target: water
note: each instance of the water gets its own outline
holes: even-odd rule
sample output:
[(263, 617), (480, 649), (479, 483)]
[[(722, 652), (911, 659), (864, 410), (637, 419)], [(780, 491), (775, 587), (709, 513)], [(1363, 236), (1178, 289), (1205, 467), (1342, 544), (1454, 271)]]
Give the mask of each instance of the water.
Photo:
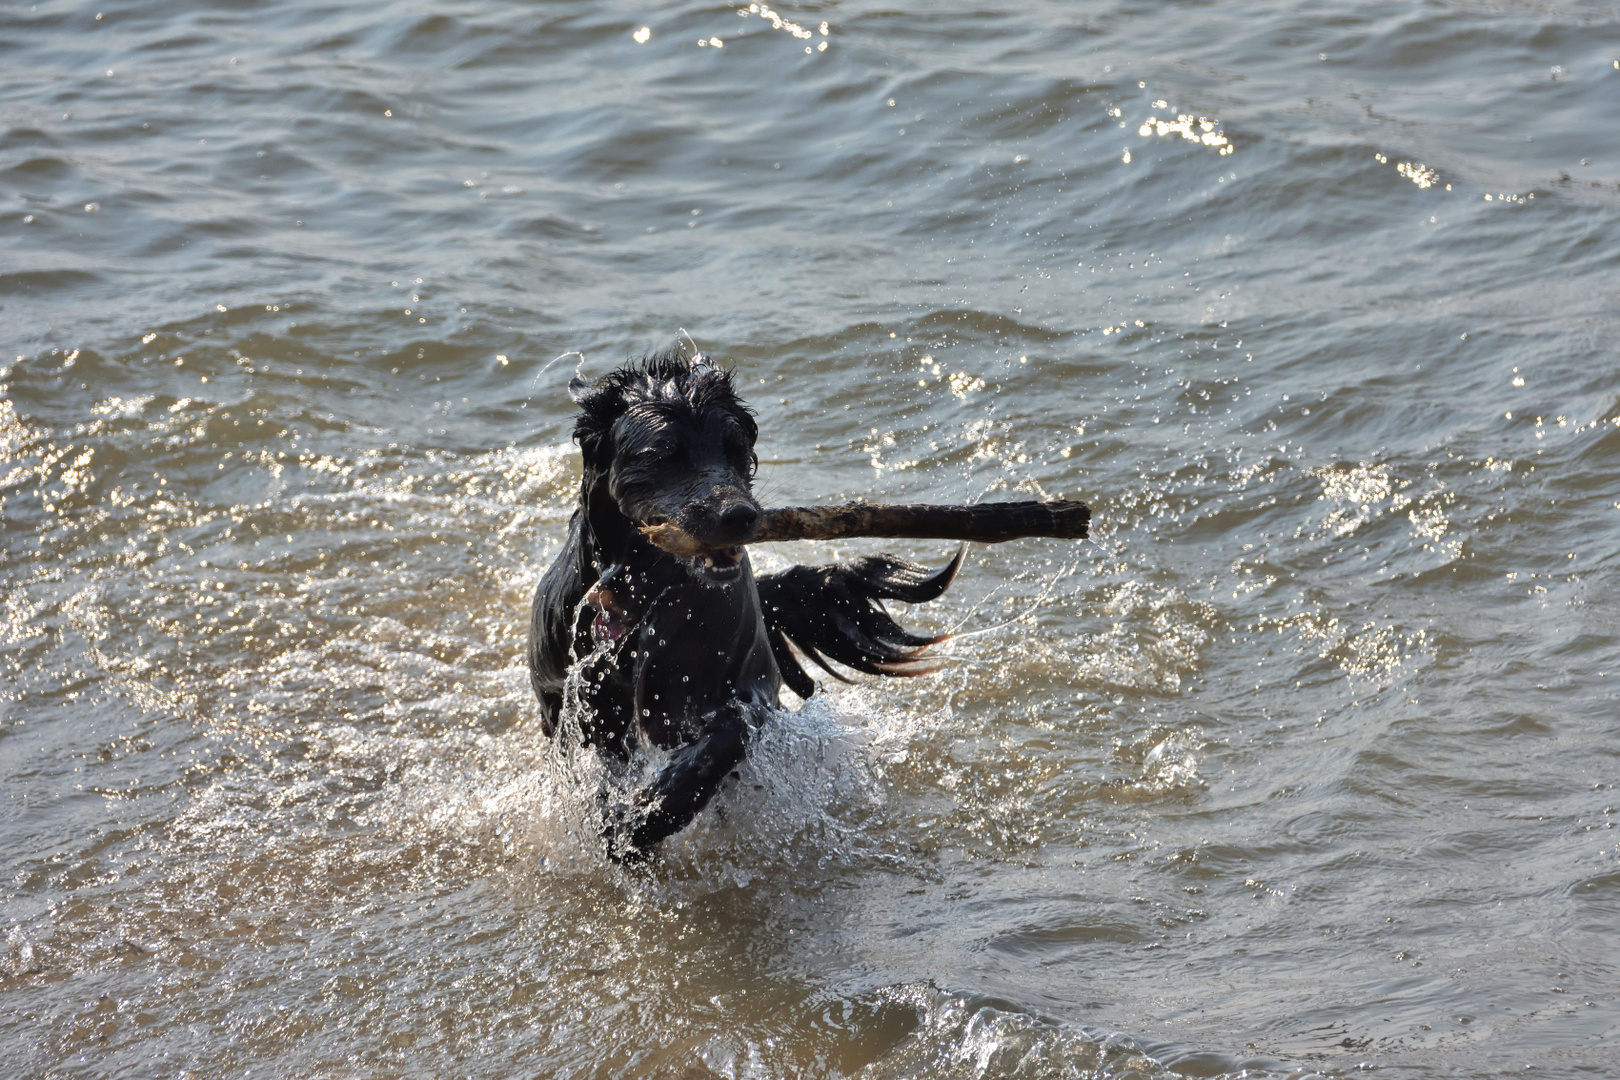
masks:
[[(1620, 395), (1617, 391), (1620, 32), (1611, 4), (1144, 5), (782, 3), (777, 9), (577, 2), (60, 2), (0, 10), (0, 520), (4, 520), (4, 694), (0, 698), (0, 1056), (8, 1076), (1235, 1076), (1609, 1074), (1620, 1037), (1619, 775)], [(1029, 541), (976, 550), (949, 596), (905, 615), (911, 626), (960, 631), (938, 675), (838, 687), (781, 717), (735, 786), (646, 873), (611, 869), (581, 833), (588, 786), (538, 733), (520, 654), (530, 590), (559, 543), (577, 472), (564, 385), (685, 334), (734, 366), (759, 417), (766, 501), (1083, 496), (1096, 511), (1094, 544)], [(868, 549), (855, 544), (759, 550), (765, 567)], [(949, 545), (893, 544), (902, 554), (942, 563)]]

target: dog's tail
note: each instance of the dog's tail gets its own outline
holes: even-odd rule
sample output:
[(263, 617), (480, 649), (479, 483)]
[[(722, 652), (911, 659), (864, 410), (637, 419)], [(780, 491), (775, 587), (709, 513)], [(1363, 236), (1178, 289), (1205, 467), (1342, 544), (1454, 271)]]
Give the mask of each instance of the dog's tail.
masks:
[(849, 562), (817, 566), (798, 566), (759, 578), (758, 586), (773, 652), (785, 684), (802, 698), (808, 698), (816, 688), (788, 643), (840, 681), (851, 681), (830, 666), (829, 659), (863, 673), (897, 676), (923, 675), (933, 670), (921, 654), (929, 646), (945, 640), (949, 635), (923, 636), (905, 631), (881, 605), (886, 598), (915, 604), (934, 600), (944, 593), (958, 573), (967, 549), (965, 543), (948, 565), (938, 572), (883, 552)]

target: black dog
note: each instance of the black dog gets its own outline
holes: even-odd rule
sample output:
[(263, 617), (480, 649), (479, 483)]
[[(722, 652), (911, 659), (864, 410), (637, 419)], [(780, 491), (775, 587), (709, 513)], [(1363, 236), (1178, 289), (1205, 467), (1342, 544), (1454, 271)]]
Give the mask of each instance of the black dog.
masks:
[[(566, 702), (577, 709), (581, 735), (613, 771), (622, 774), (635, 748), (646, 743), (672, 753), (659, 774), (626, 805), (604, 805), (603, 831), (611, 856), (623, 860), (643, 859), (659, 841), (687, 826), (743, 757), (751, 738), (776, 706), (783, 682), (803, 698), (816, 690), (788, 643), (837, 678), (826, 658), (870, 674), (916, 675), (919, 651), (942, 639), (908, 634), (883, 610), (881, 599), (922, 602), (938, 598), (954, 579), (963, 554), (938, 573), (885, 554), (825, 566), (800, 566), (755, 579), (744, 547), (758, 527), (762, 513), (751, 492), (757, 429), (752, 413), (737, 396), (730, 375), (701, 354), (686, 358), (671, 350), (613, 372), (593, 384), (575, 378), (569, 393), (581, 409), (573, 431), (583, 453), (583, 481), (565, 547), (543, 577), (534, 598), (527, 658), (547, 735), (556, 735)], [(671, 522), (713, 550), (699, 559), (678, 558), (649, 544), (640, 526)]]

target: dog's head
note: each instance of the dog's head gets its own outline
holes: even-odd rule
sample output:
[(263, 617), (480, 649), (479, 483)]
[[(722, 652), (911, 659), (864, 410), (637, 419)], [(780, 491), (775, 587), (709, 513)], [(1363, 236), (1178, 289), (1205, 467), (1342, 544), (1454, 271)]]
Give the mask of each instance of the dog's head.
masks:
[(637, 530), (642, 526), (670, 522), (714, 550), (692, 564), (706, 579), (723, 582), (740, 576), (742, 546), (756, 534), (762, 514), (750, 488), (757, 463), (754, 448), (758, 429), (751, 412), (737, 396), (730, 374), (701, 354), (688, 357), (671, 350), (621, 368), (592, 383), (576, 378), (570, 385), (570, 395), (581, 409), (573, 431), (584, 457), (583, 493), (588, 517), (599, 542), (623, 558), (644, 543)]

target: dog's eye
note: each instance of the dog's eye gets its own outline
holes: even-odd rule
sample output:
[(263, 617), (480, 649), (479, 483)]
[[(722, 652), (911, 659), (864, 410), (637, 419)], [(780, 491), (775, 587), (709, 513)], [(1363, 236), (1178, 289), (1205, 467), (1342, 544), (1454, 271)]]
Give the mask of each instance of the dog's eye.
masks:
[(741, 472), (751, 477), (757, 472), (757, 457), (750, 446), (744, 440), (738, 440), (727, 446), (728, 455), (734, 466)]

